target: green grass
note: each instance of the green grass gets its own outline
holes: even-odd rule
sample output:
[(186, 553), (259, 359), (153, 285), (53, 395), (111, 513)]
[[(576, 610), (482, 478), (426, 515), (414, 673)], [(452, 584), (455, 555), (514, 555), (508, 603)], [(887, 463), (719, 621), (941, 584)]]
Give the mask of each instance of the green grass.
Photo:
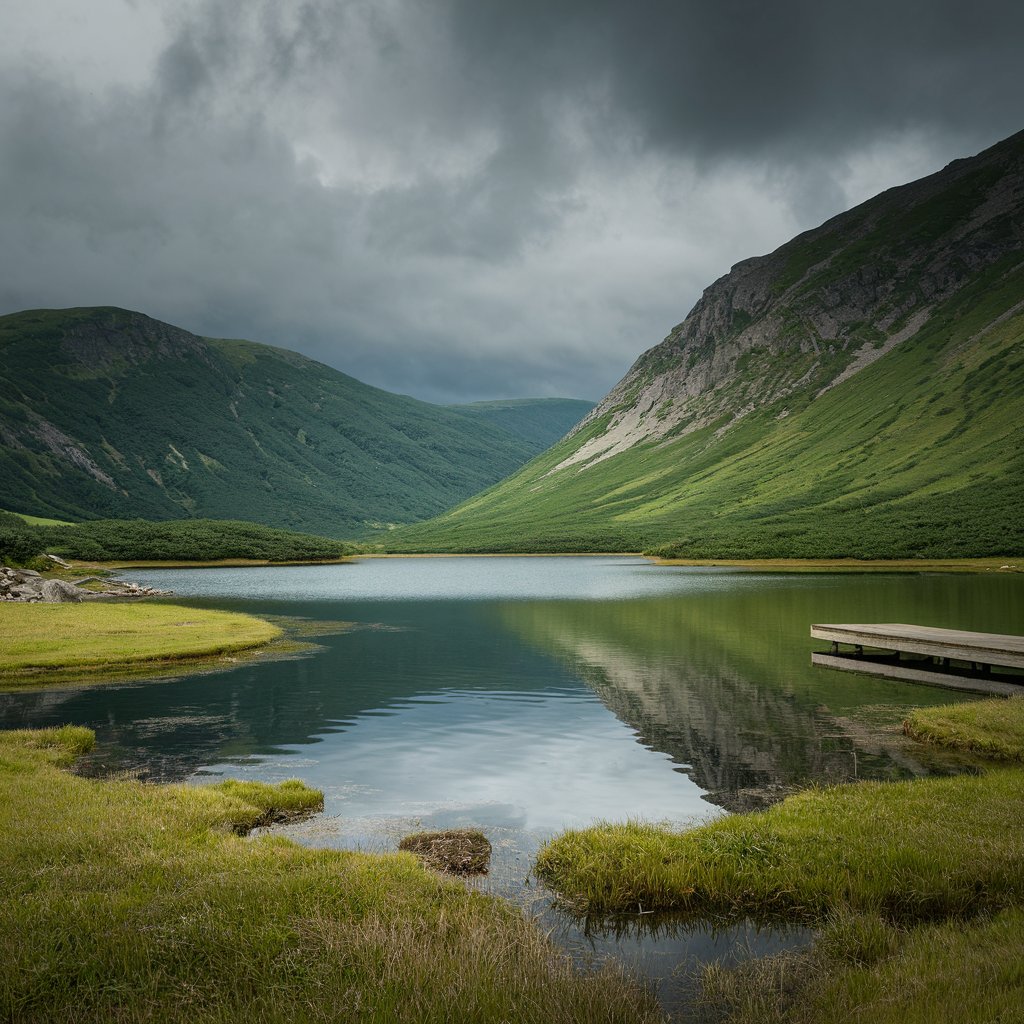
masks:
[(1024, 772), (1006, 767), (973, 777), (929, 778), (893, 783), (864, 782), (799, 793), (760, 813), (731, 816), (691, 831), (677, 832), (642, 823), (608, 824), (560, 835), (546, 845), (538, 855), (537, 872), (572, 907), (585, 914), (669, 909), (694, 917), (716, 916), (816, 920), (839, 908), (879, 914), (906, 921), (972, 914), (986, 908), (996, 909), (1024, 900)]
[(657, 565), (723, 566), (747, 569), (761, 573), (881, 573), (901, 572), (908, 573), (951, 573), (1024, 572), (1024, 560), (1007, 564), (1003, 558), (990, 558), (838, 559), (807, 558), (799, 559), (737, 559), (715, 558), (691, 559), (657, 558)]
[(133, 667), (215, 657), (264, 645), (282, 635), (280, 629), (265, 620), (239, 613), (148, 603), (35, 604), (11, 602), (0, 605), (0, 679), (6, 686), (18, 681), (33, 684), (43, 677), (69, 673), (105, 673)]
[[(26, 523), (33, 526), (65, 526), (72, 525), (69, 521), (57, 519), (41, 517), (22, 513), (12, 512), (8, 512), (8, 514), (15, 515), (22, 519)], [(0, 513), (7, 512), (7, 510), (0, 510)]]
[(5, 883), (0, 891), (0, 1019), (26, 1022), (182, 1021), (191, 1024), (248, 1020), (282, 1024), (295, 1021), (408, 1022), (641, 1022), (661, 1019), (651, 1000), (610, 969), (579, 975), (514, 907), (427, 873), (410, 854), (380, 855), (308, 849), (278, 838), (247, 839), (235, 834), (278, 814), (316, 809), (322, 796), (298, 783), (160, 787), (132, 781), (95, 781), (73, 776), (60, 768), (92, 744), (90, 731), (67, 727), (60, 730), (0, 733), (0, 858)]
[(909, 715), (904, 724), (906, 734), (920, 741), (966, 751), (1001, 761), (1024, 761), (1024, 695), (1005, 699), (993, 699), (964, 704), (917, 709)]
[(1009, 1024), (1024, 1018), (1024, 961), (1019, 954), (1024, 941), (1024, 910), (1016, 907), (966, 923), (962, 921), (923, 925), (907, 931), (880, 918), (863, 915), (838, 915), (828, 923), (810, 955), (783, 955), (753, 962), (738, 969), (706, 968), (702, 978), (704, 999), (716, 1020), (739, 1024), (933, 1024), (938, 1021), (955, 1021), (959, 1024)]

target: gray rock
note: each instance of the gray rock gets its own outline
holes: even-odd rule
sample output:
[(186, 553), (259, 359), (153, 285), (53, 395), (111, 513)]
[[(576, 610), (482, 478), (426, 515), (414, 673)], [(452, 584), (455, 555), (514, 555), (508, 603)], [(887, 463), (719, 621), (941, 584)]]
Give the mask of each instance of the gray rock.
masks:
[(64, 581), (56, 579), (45, 580), (42, 585), (41, 592), (42, 600), (49, 603), (58, 603), (81, 602), (83, 591)]

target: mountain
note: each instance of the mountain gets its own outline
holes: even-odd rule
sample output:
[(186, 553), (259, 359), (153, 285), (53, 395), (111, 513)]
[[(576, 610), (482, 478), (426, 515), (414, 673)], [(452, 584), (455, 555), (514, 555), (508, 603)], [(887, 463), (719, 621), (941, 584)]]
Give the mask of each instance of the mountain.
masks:
[(497, 426), (536, 446), (538, 453), (545, 450), (575, 427), (596, 405), (590, 401), (575, 399), (554, 398), (550, 399), (517, 399), (480, 402), (448, 407)]
[(572, 434), (509, 479), (427, 524), (411, 528), (391, 540), (406, 548), (473, 550), (655, 550), (684, 557), (908, 557), (1024, 554), (1024, 142), (1024, 131), (970, 159), (958, 160), (925, 179), (885, 192), (797, 237), (768, 256), (745, 260), (708, 288), (685, 320), (638, 361)]
[(416, 521), (436, 514), (506, 476), (567, 432), (592, 404), (556, 399), (445, 408), (382, 391), (292, 351), (246, 341), (203, 338), (135, 312), (104, 307), (61, 310), (32, 310), (0, 317), (0, 476), (6, 509), (73, 519), (112, 517), (241, 519), (335, 536), (354, 536), (388, 523)]

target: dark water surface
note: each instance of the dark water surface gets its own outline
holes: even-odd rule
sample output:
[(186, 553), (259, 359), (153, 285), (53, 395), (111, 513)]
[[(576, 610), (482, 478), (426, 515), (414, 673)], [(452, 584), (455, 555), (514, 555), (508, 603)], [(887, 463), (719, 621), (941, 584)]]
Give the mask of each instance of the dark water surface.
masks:
[(646, 818), (682, 825), (765, 805), (796, 786), (860, 778), (893, 779), (963, 767), (954, 760), (904, 741), (898, 727), (907, 708), (965, 699), (948, 691), (810, 667), (811, 622), (905, 622), (1006, 633), (1024, 632), (1024, 577), (1005, 575), (769, 575), (726, 570), (659, 567), (632, 557), (380, 559), (343, 566), (132, 571), (129, 578), (173, 591), (188, 604), (351, 625), (315, 640), (320, 649), (301, 659), (260, 661), (185, 679), (0, 694), (0, 727), (86, 724), (97, 732), (94, 771), (137, 769), (150, 779), (208, 781), (225, 775), (273, 781), (297, 776), (325, 791), (325, 814), (287, 831), (302, 843), (389, 850), (410, 830), (467, 825), (482, 827), (496, 848), (493, 868), (483, 886), (533, 906), (558, 940), (577, 952), (614, 953), (658, 980), (667, 1004), (686, 997), (690, 983), (678, 966), (755, 955), (807, 939), (741, 925), (723, 930), (627, 922), (626, 934), (584, 929), (551, 909), (528, 875), (536, 848), (552, 833), (604, 819)]

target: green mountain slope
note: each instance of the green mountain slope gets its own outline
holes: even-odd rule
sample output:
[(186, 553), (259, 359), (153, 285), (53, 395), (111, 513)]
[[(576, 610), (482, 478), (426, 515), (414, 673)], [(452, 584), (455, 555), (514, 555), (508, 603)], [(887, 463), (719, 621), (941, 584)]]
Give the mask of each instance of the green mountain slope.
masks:
[(507, 480), (429, 523), (403, 530), (392, 542), (408, 549), (505, 550), (651, 550), (692, 557), (902, 557), (1024, 554), (1024, 143), (1024, 132), (969, 160), (958, 160), (930, 178), (893, 189), (797, 238), (768, 256), (745, 261), (710, 287), (683, 323), (643, 356), (575, 432)]
[(383, 523), (416, 521), (436, 514), (507, 475), (561, 436), (588, 410), (573, 401), (522, 403), (519, 422), (505, 423), (470, 409), (440, 407), (382, 391), (293, 352), (245, 341), (205, 339), (138, 313), (112, 308), (28, 311), (0, 317), (0, 468), (5, 508), (69, 519), (112, 517), (240, 519), (336, 536), (357, 535)]

